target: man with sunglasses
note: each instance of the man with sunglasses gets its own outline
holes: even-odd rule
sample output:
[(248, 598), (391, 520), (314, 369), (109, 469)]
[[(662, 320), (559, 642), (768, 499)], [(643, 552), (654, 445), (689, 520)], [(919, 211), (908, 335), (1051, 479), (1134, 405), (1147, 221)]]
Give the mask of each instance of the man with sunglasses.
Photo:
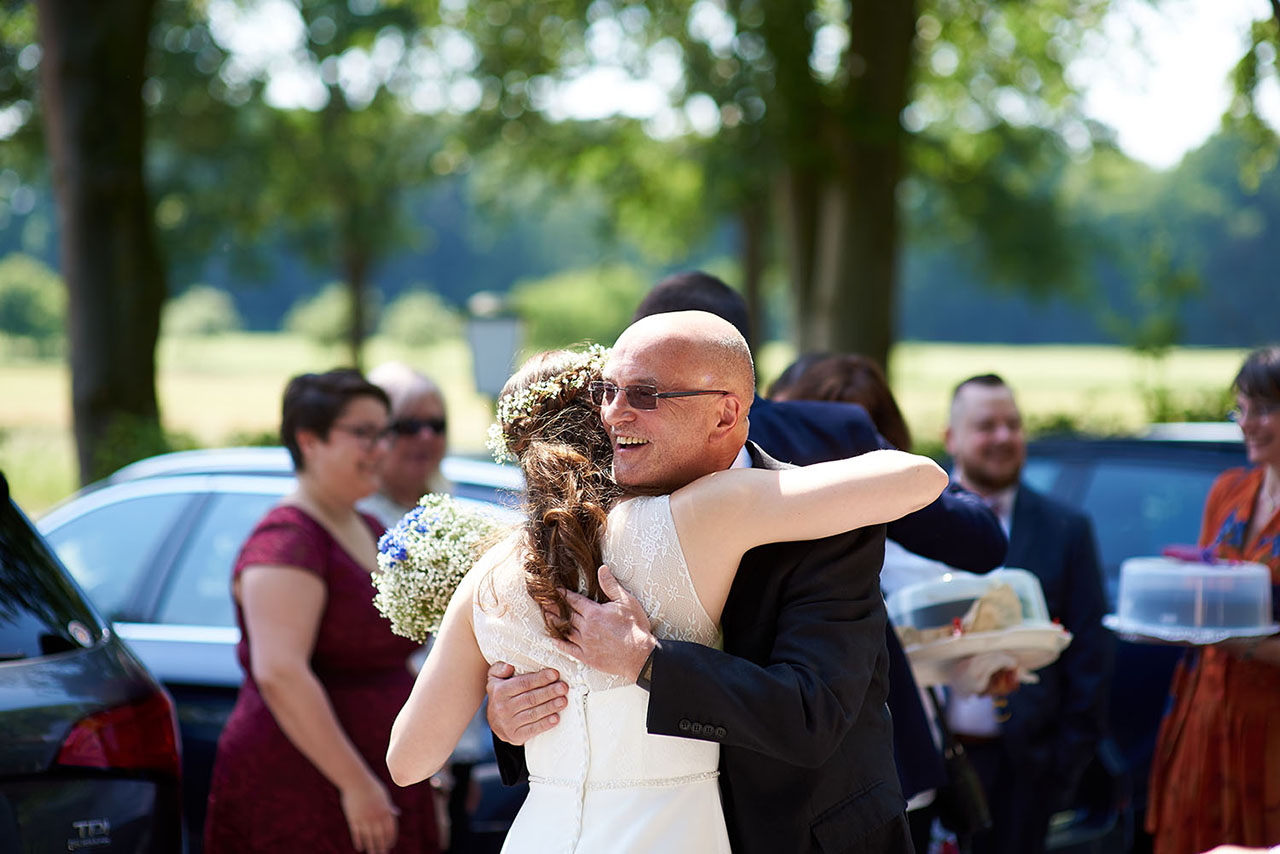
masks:
[(391, 442), (379, 472), (379, 490), (362, 503), (361, 509), (373, 515), (389, 529), (417, 504), (420, 497), (427, 492), (448, 491), (448, 484), (440, 477), (440, 467), (446, 448), (446, 415), (443, 397), (438, 386), (430, 378), (401, 362), (387, 362), (369, 371), (368, 379), (386, 392), (391, 402), (390, 422), (388, 432)]
[[(602, 569), (601, 584), (613, 601), (602, 606), (577, 600), (570, 639), (579, 657), (593, 667), (630, 678), (650, 692), (647, 726), (651, 734), (716, 741), (721, 744), (721, 787), (731, 844), (735, 852), (865, 851), (908, 854), (913, 851), (893, 761), (884, 634), (886, 617), (878, 579), (883, 554), (884, 526), (874, 526), (818, 541), (772, 544), (745, 554), (722, 612), (724, 651), (697, 644), (654, 639), (644, 610)], [(681, 312), (643, 318), (622, 334), (591, 393), (613, 442), (615, 480), (636, 494), (666, 494), (701, 476), (735, 466), (784, 467), (750, 442), (745, 442), (755, 383), (750, 354), (743, 339), (729, 327), (738, 344), (715, 339), (729, 325), (703, 312)], [(496, 731), (522, 743), (521, 713), (504, 719), (506, 705), (491, 692), (490, 719)], [(523, 762), (515, 748), (499, 743), (499, 761), (508, 780)], [(556, 682), (538, 689), (559, 709), (563, 700)]]

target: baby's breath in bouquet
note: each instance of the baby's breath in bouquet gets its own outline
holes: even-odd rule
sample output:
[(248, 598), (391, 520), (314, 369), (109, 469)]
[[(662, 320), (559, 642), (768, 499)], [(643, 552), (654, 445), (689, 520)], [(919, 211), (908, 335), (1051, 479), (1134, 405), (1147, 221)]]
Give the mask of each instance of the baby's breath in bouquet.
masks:
[(376, 607), (390, 621), (393, 632), (423, 643), (428, 634), (437, 631), (453, 593), (500, 525), (496, 520), (460, 504), (445, 494), (428, 494), (421, 498), (419, 504), (383, 535), (378, 544), (378, 564), (381, 572), (374, 577)]

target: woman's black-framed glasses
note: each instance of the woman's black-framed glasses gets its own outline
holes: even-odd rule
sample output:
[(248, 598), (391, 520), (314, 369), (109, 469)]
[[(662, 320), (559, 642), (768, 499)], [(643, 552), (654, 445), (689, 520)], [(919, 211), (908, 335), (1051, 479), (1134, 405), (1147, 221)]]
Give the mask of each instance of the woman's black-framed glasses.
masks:
[(1249, 398), (1246, 403), (1230, 410), (1227, 414), (1229, 420), (1237, 423), (1241, 423), (1254, 415), (1259, 419), (1269, 418), (1280, 411), (1280, 401), (1271, 400), (1266, 398)]
[(637, 410), (653, 410), (657, 408), (657, 401), (661, 399), (687, 397), (706, 395), (724, 395), (732, 393), (725, 390), (704, 390), (659, 392), (655, 385), (640, 384), (621, 387), (607, 381), (593, 381), (588, 386), (591, 400), (594, 405), (599, 406), (612, 403), (619, 391), (623, 392), (628, 405)]
[(330, 429), (351, 435), (364, 450), (370, 450), (379, 443), (390, 439), (393, 434), (391, 427), (379, 427), (368, 424), (355, 425), (333, 424)]

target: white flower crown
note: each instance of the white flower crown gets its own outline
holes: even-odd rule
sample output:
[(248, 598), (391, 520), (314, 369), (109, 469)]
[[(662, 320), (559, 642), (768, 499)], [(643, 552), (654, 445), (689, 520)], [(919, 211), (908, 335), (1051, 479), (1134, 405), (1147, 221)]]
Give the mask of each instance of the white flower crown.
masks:
[(513, 423), (515, 419), (532, 415), (538, 407), (546, 401), (557, 398), (567, 390), (579, 390), (599, 376), (609, 355), (610, 350), (596, 343), (580, 354), (573, 364), (557, 375), (535, 382), (520, 390), (503, 396), (498, 400), (496, 410), (497, 420), (489, 426), (487, 445), (497, 462), (516, 459), (508, 447), (505, 427)]

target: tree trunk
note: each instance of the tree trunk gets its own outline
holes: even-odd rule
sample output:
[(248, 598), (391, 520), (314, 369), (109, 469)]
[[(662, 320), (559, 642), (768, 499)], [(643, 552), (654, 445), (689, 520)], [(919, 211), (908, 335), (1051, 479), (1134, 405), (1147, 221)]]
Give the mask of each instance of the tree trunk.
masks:
[(828, 153), (822, 141), (829, 136), (830, 111), (823, 85), (818, 82), (809, 66), (814, 36), (809, 24), (817, 4), (812, 0), (762, 0), (764, 14), (760, 32), (773, 59), (775, 71), (775, 94), (770, 106), (770, 121), (779, 132), (778, 141), (783, 164), (774, 189), (778, 199), (777, 212), (786, 250), (793, 320), (792, 336), (801, 352), (812, 351), (814, 337), (823, 327), (814, 323), (820, 312), (815, 278), (823, 191), (829, 170)]
[(341, 261), (344, 277), (348, 287), (350, 303), (350, 324), (348, 332), (348, 342), (350, 358), (350, 365), (358, 370), (362, 369), (362, 354), (366, 321), (366, 298), (368, 290), (367, 278), (369, 266), (367, 254), (362, 248), (356, 234), (349, 231), (354, 226), (348, 225), (348, 234), (344, 235), (344, 246)]
[(824, 350), (861, 353), (885, 365), (896, 334), (896, 302), (900, 229), (897, 191), (902, 174), (905, 137), (899, 118), (907, 104), (916, 15), (915, 3), (907, 0), (884, 4), (881, 0), (855, 0), (850, 4), (849, 26), (851, 37), (845, 64), (847, 86), (836, 124), (833, 177), (837, 183), (826, 192), (817, 258), (815, 322), (826, 327), (820, 337)]
[(787, 252), (789, 287), (792, 311), (792, 339), (801, 354), (818, 349), (813, 342), (823, 334), (823, 325), (818, 319), (816, 284), (816, 249), (819, 244), (818, 231), (821, 220), (819, 209), (821, 194), (816, 176), (808, 170), (788, 168), (779, 181), (779, 218), (784, 230), (784, 242)]
[(761, 319), (765, 316), (762, 301), (762, 282), (765, 268), (767, 224), (766, 212), (758, 201), (747, 203), (740, 211), (740, 253), (742, 269), (743, 296), (748, 308), (748, 339), (753, 349), (763, 342)]
[(116, 0), (106, 12), (98, 0), (38, 0), (37, 13), (42, 58), (40, 72), (46, 140), (50, 155), (59, 219), (61, 272), (69, 290), (68, 331), (74, 427), (81, 483), (89, 482), (132, 458), (157, 450), (162, 441), (155, 387), (155, 351), (166, 284), (153, 230), (152, 211), (143, 180), (143, 109), (141, 94), (154, 0)]

